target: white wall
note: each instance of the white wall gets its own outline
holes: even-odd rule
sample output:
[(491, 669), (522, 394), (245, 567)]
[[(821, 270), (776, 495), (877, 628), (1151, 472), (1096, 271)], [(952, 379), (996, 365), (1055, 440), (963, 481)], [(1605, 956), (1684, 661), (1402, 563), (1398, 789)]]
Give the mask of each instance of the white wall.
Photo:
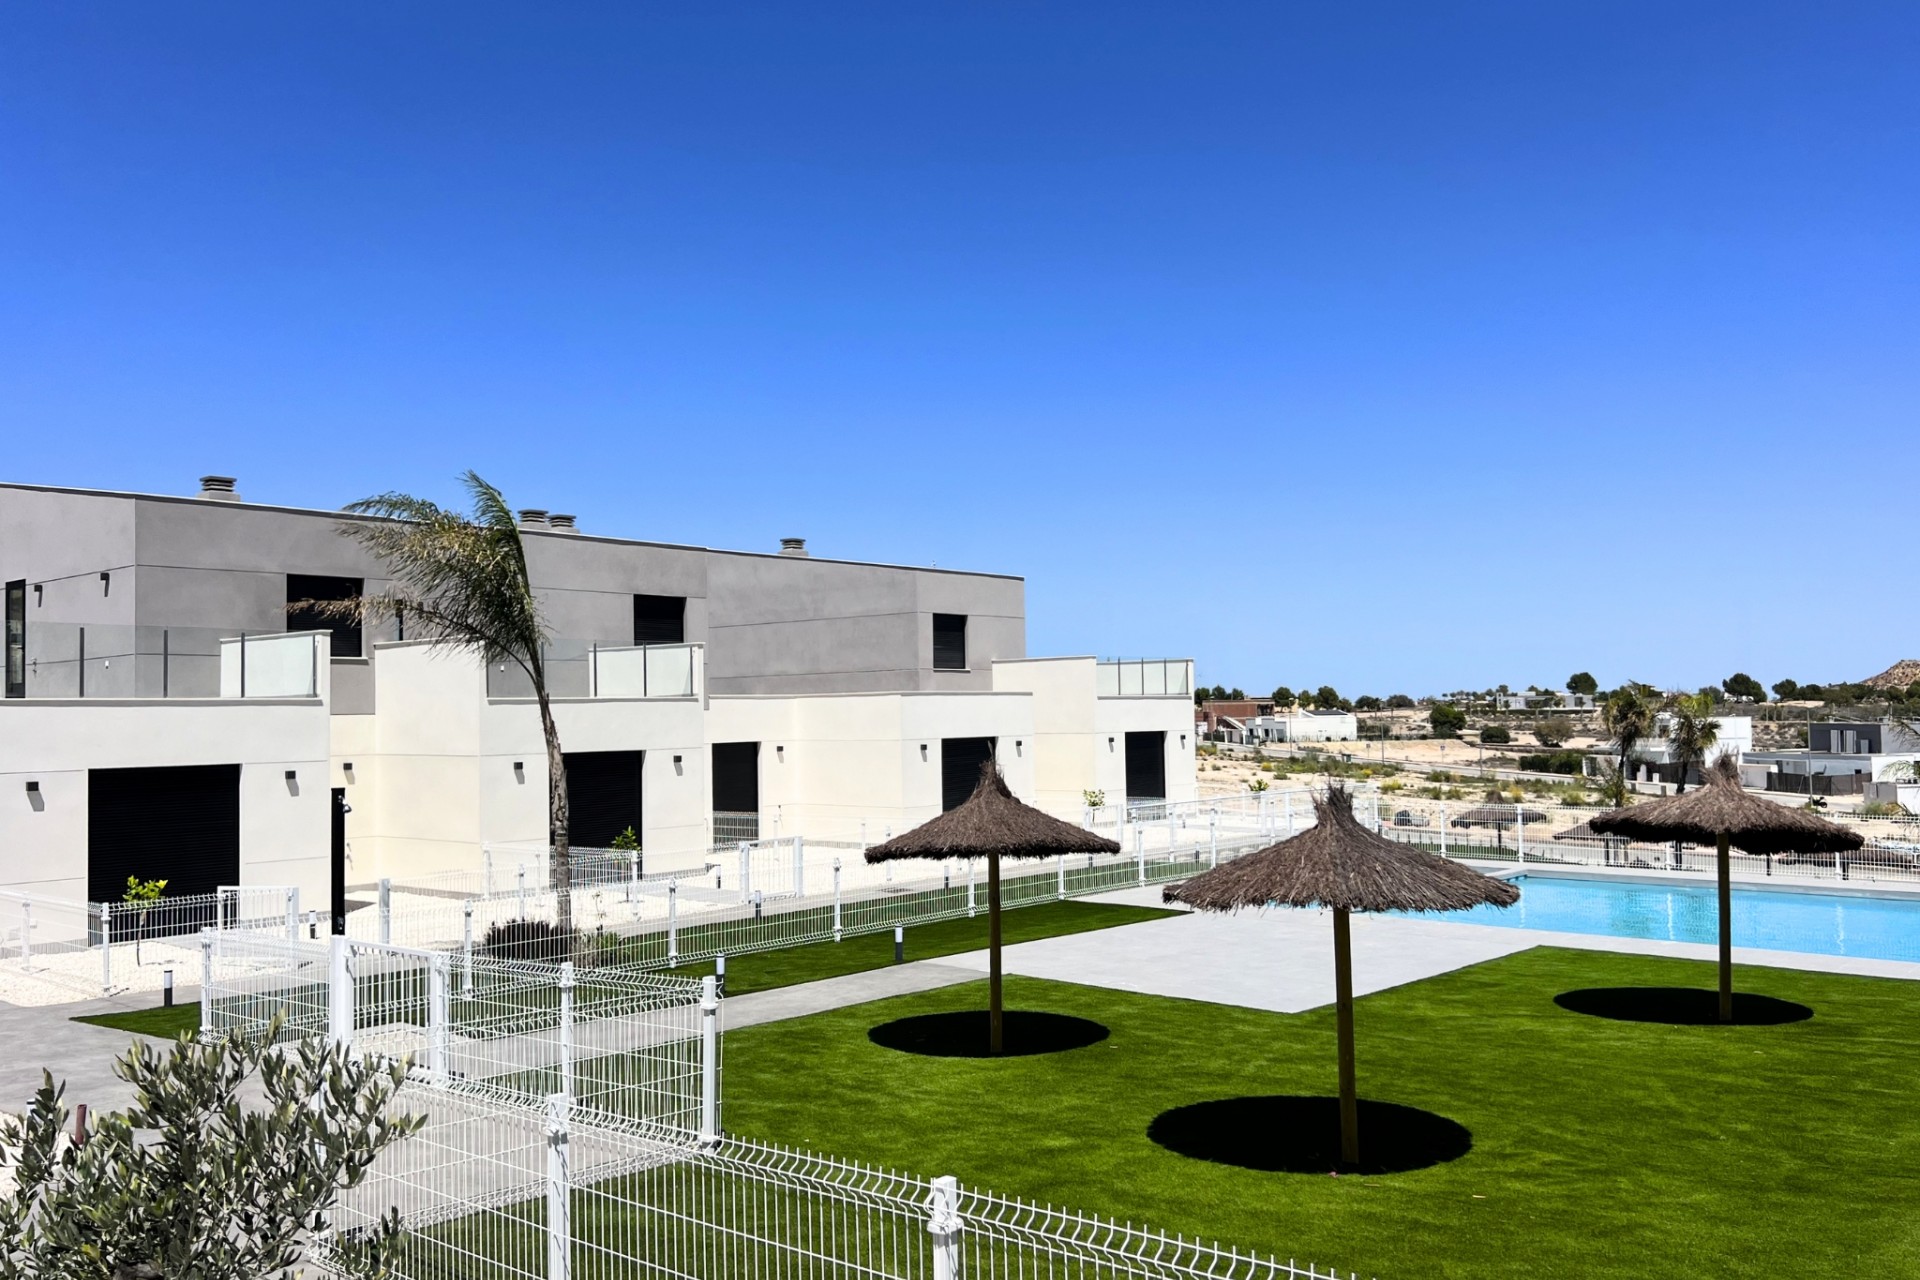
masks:
[[(242, 883), (296, 885), (305, 904), (324, 904), (328, 885), (330, 824), (327, 707), (319, 700), (35, 700), (0, 700), (0, 887), (84, 900), (87, 887), (88, 769), (240, 763), (240, 870)], [(40, 783), (38, 799), (25, 792), (28, 779)], [(284, 779), (287, 769), (297, 773), (292, 785)]]

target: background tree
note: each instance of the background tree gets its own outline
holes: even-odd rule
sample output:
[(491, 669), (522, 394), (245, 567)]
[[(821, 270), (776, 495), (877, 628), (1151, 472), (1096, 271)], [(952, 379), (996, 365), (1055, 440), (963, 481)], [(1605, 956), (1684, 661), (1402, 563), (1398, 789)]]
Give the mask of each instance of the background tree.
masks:
[(1669, 740), (1679, 771), (1677, 794), (1685, 791), (1690, 769), (1697, 767), (1704, 768), (1707, 751), (1716, 743), (1720, 722), (1712, 717), (1714, 702), (1710, 694), (1702, 693), (1673, 697), (1668, 707), (1672, 725)]
[(1722, 682), (1721, 687), (1728, 697), (1737, 700), (1760, 702), (1766, 701), (1766, 690), (1758, 680), (1743, 672), (1737, 672)]
[[(252, 1280), (291, 1272), (342, 1192), (361, 1184), (381, 1150), (419, 1129), (420, 1119), (387, 1114), (406, 1072), (401, 1065), (380, 1066), (311, 1037), (275, 1050), (274, 1030), (256, 1040), (236, 1032), (208, 1046), (183, 1037), (163, 1056), (137, 1040), (114, 1069), (137, 1093), (130, 1111), (96, 1115), (84, 1144), (62, 1145), (69, 1114), (48, 1074), (26, 1115), (0, 1121), (0, 1209), (0, 1276), (117, 1280)], [(395, 1209), (354, 1245), (355, 1262), (364, 1274), (383, 1275), (398, 1251), (400, 1223)], [(256, 1074), (265, 1106), (243, 1109), (239, 1088)]]
[(1592, 695), (1598, 692), (1598, 685), (1596, 680), (1589, 672), (1577, 672), (1566, 681), (1566, 687), (1568, 691), (1577, 694)]
[(1793, 700), (1797, 696), (1799, 687), (1797, 683), (1790, 679), (1783, 679), (1774, 683), (1771, 688), (1777, 699), (1783, 701)]
[(1561, 746), (1573, 735), (1574, 727), (1570, 719), (1563, 716), (1551, 716), (1542, 719), (1534, 724), (1532, 731), (1537, 741), (1546, 746), (1553, 747)]
[(1379, 697), (1371, 695), (1361, 695), (1353, 700), (1352, 705), (1355, 711), (1377, 711), (1383, 709), (1384, 705)]
[(1385, 704), (1388, 709), (1411, 709), (1416, 705), (1415, 700), (1408, 695), (1397, 693), (1388, 697)]
[[(143, 881), (134, 876), (129, 876), (122, 901), (137, 908), (136, 935), (136, 965), (142, 964), (141, 951), (148, 918), (153, 905), (162, 898), (168, 883), (167, 879)], [(102, 942), (111, 942), (110, 938)]]
[(1284, 706), (1291, 706), (1295, 700), (1295, 696), (1292, 690), (1284, 685), (1279, 685), (1274, 690), (1271, 697), (1277, 708)]
[(1463, 711), (1449, 703), (1437, 703), (1429, 710), (1429, 719), (1432, 730), (1436, 736), (1446, 738), (1457, 737), (1466, 726), (1467, 718)]
[(1244, 700), (1246, 696), (1243, 690), (1238, 687), (1234, 687), (1225, 694), (1226, 698), (1230, 700)]
[(1315, 701), (1318, 707), (1325, 710), (1350, 710), (1352, 704), (1342, 698), (1331, 685), (1321, 685), (1315, 693)]
[(527, 674), (534, 692), (548, 759), (550, 877), (556, 896), (556, 920), (562, 938), (572, 937), (569, 813), (564, 758), (551, 707), (545, 668), (545, 650), (551, 640), (529, 580), (523, 542), (514, 515), (499, 491), (470, 470), (461, 478), (472, 502), (472, 515), (463, 515), (422, 499), (391, 492), (352, 503), (345, 510), (381, 519), (343, 523), (340, 531), (368, 548), (392, 576), (388, 592), (317, 608), (323, 613), (403, 616), (433, 643), (477, 654), (484, 663), (511, 663)]
[(1629, 793), (1630, 761), (1633, 750), (1653, 727), (1655, 707), (1651, 688), (1638, 682), (1629, 681), (1610, 695), (1601, 710), (1602, 725), (1615, 747), (1614, 775), (1610, 780), (1618, 785), (1622, 803)]

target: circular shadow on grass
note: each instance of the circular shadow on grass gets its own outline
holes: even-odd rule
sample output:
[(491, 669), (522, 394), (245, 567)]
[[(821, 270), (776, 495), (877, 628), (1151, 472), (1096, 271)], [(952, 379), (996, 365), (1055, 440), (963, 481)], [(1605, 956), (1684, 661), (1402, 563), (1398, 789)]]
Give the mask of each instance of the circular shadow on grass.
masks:
[[(867, 1035), (874, 1044), (899, 1051), (937, 1057), (990, 1058), (990, 1016), (987, 1010), (967, 1010), (907, 1017), (872, 1027)], [(1003, 1018), (1003, 1057), (1027, 1056), (1076, 1050), (1108, 1039), (1108, 1027), (1087, 1019), (1039, 1011), (1005, 1010)]]
[(1183, 1156), (1259, 1171), (1324, 1174), (1334, 1171), (1370, 1174), (1407, 1172), (1458, 1159), (1472, 1149), (1472, 1133), (1451, 1119), (1414, 1107), (1362, 1099), (1358, 1104), (1360, 1163), (1351, 1167), (1341, 1163), (1338, 1101), (1336, 1097), (1276, 1095), (1239, 1097), (1198, 1103), (1162, 1112), (1149, 1125), (1147, 1135), (1154, 1143)]
[(1759, 994), (1734, 992), (1732, 1024), (1721, 1024), (1718, 1018), (1718, 992), (1710, 989), (1660, 987), (1619, 987), (1570, 990), (1554, 997), (1555, 1004), (1568, 1011), (1612, 1020), (1677, 1025), (1779, 1025), (1812, 1019), (1814, 1010), (1804, 1005)]

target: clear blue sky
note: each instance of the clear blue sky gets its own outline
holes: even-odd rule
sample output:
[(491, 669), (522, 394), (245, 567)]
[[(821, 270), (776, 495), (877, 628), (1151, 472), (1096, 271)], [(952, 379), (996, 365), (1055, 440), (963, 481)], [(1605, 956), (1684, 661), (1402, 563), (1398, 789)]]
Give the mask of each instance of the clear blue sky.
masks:
[(1331, 682), (1348, 694), (1596, 676), (1696, 684), (1744, 667), (1765, 680), (1858, 678), (1920, 650), (1916, 413), (1920, 399), (1920, 6), (1777, 3), (631, 5), (12, 4), (0, 16), (0, 478), (186, 493), (202, 471), (235, 472), (252, 499), (327, 507), (387, 487), (452, 498), (454, 473), (475, 466), (519, 504), (574, 511), (592, 532), (761, 549), (798, 533), (819, 553), (1025, 574), (1032, 652), (1196, 656), (1203, 680), (1256, 688)]

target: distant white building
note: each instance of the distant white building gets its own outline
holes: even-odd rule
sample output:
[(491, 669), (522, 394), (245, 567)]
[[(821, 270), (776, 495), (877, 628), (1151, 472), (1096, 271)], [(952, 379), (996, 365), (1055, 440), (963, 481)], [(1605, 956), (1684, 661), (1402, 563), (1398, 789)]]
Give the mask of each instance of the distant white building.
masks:
[(1250, 718), (1244, 727), (1247, 740), (1254, 742), (1276, 742), (1297, 743), (1357, 740), (1358, 734), (1357, 717), (1351, 712), (1294, 709), (1285, 713)]
[[(1680, 782), (1678, 756), (1671, 738), (1674, 716), (1664, 711), (1656, 714), (1653, 732), (1635, 744), (1630, 756), (1630, 781), (1675, 783)], [(1753, 746), (1752, 718), (1747, 716), (1715, 716), (1718, 726), (1715, 742), (1705, 752), (1704, 759), (1689, 769), (1686, 780), (1691, 786), (1703, 780), (1703, 771), (1722, 758), (1732, 758), (1737, 765), (1750, 757)], [(1601, 765), (1617, 757), (1617, 745), (1605, 742), (1595, 747), (1585, 759), (1586, 776), (1599, 776)]]

